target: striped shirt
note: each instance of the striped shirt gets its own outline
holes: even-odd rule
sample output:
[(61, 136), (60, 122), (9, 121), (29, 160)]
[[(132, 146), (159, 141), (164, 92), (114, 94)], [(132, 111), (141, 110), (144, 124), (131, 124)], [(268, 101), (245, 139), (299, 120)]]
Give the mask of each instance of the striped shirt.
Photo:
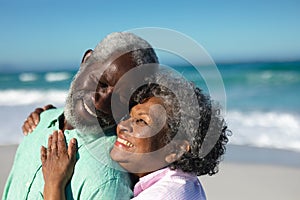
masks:
[(133, 200), (140, 200), (138, 199), (145, 200), (149, 199), (162, 200), (186, 200), (184, 199), (191, 200), (206, 200), (206, 196), (198, 177), (192, 174), (183, 172), (180, 170), (172, 170), (168, 168), (163, 169), (159, 170), (140, 178), (139, 182), (135, 185), (134, 190), (134, 196)]

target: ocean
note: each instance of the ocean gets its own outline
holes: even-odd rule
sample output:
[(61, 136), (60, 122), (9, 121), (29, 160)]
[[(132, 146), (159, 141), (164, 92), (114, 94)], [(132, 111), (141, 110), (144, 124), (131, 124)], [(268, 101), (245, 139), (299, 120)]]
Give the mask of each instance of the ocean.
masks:
[[(300, 62), (262, 62), (263, 63), (216, 64), (224, 82), (226, 97), (226, 119), (228, 127), (232, 132), (230, 139), (230, 143), (236, 145), (245, 145), (249, 146), (290, 150), (300, 152)], [(44, 72), (13, 72), (0, 74), (0, 124), (1, 128), (0, 135), (0, 145), (17, 144), (21, 142), (23, 137), (21, 129), (23, 122), (30, 112), (36, 108), (50, 103), (58, 107), (63, 106), (68, 89), (76, 70), (54, 71), (49, 70)], [(181, 73), (187, 78), (206, 91), (205, 85), (192, 66), (177, 66), (173, 68)]]

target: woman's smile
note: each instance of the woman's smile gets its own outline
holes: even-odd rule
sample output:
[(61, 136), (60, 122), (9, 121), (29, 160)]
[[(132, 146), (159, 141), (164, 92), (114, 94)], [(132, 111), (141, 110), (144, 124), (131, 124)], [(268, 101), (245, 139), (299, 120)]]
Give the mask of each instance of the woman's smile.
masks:
[(135, 146), (129, 141), (124, 139), (123, 139), (119, 137), (118, 137), (115, 143), (116, 146), (122, 148), (122, 147), (131, 148)]

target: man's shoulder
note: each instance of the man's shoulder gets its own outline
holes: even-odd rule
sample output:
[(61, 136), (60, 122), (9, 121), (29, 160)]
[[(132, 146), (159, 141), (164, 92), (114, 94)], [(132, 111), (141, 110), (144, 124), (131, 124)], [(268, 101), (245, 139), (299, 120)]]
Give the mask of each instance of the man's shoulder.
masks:
[[(115, 168), (111, 165), (99, 159), (89, 152), (85, 147), (81, 147), (79, 151), (79, 158), (76, 163), (73, 176), (71, 180), (73, 191), (77, 191), (81, 190), (81, 196), (89, 198), (92, 193), (98, 194), (96, 196), (108, 197), (111, 195), (116, 196), (118, 191), (122, 191), (127, 200), (133, 194), (130, 188), (131, 184), (131, 181), (128, 173), (123, 170), (119, 170)], [(99, 152), (100, 154), (104, 152)], [(77, 196), (77, 194), (74, 195)]]
[(88, 145), (84, 145), (78, 149), (78, 159), (75, 168), (80, 174), (81, 177), (84, 173), (87, 178), (91, 175), (95, 176), (91, 179), (95, 178), (96, 179), (100, 176), (105, 176), (112, 179), (119, 178), (123, 177), (123, 178), (128, 176), (128, 173), (110, 158), (109, 153), (109, 149), (103, 148), (98, 148), (97, 154), (95, 153), (95, 149), (90, 149), (89, 150)]
[[(53, 109), (50, 109), (45, 111), (40, 114), (40, 120), (37, 127), (36, 126), (36, 131), (40, 129), (41, 128), (43, 129), (53, 125), (58, 121), (59, 116), (63, 114), (63, 108), (57, 108)], [(52, 123), (54, 124), (51, 124)]]
[(48, 120), (52, 118), (58, 118), (63, 112), (64, 108), (54, 108), (52, 109), (47, 110), (43, 112), (42, 112), (40, 116), (41, 120), (45, 119), (46, 118)]
[[(27, 153), (32, 152), (28, 149), (32, 149), (33, 152), (35, 152), (34, 155), (38, 155), (39, 157), (39, 153), (38, 153), (41, 145), (46, 146), (47, 146), (47, 139), (49, 134), (52, 133), (52, 128), (50, 131), (49, 126), (50, 128), (51, 124), (57, 122), (58, 117), (62, 114), (63, 111), (62, 107), (61, 109), (53, 109), (47, 110), (41, 113), (40, 118), (40, 120), (37, 126), (32, 133), (24, 137), (23, 141), (20, 144), (18, 148), (18, 152), (22, 151), (29, 152)], [(22, 155), (24, 155), (24, 152), (21, 152)]]

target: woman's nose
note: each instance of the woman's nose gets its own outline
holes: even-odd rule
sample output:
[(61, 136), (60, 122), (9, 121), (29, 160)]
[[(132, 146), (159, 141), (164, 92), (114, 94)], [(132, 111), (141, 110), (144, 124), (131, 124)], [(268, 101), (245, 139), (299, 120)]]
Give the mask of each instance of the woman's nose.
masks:
[(127, 119), (127, 120), (119, 122), (118, 127), (118, 131), (120, 132), (124, 132), (131, 133), (132, 131), (132, 123), (130, 119)]

